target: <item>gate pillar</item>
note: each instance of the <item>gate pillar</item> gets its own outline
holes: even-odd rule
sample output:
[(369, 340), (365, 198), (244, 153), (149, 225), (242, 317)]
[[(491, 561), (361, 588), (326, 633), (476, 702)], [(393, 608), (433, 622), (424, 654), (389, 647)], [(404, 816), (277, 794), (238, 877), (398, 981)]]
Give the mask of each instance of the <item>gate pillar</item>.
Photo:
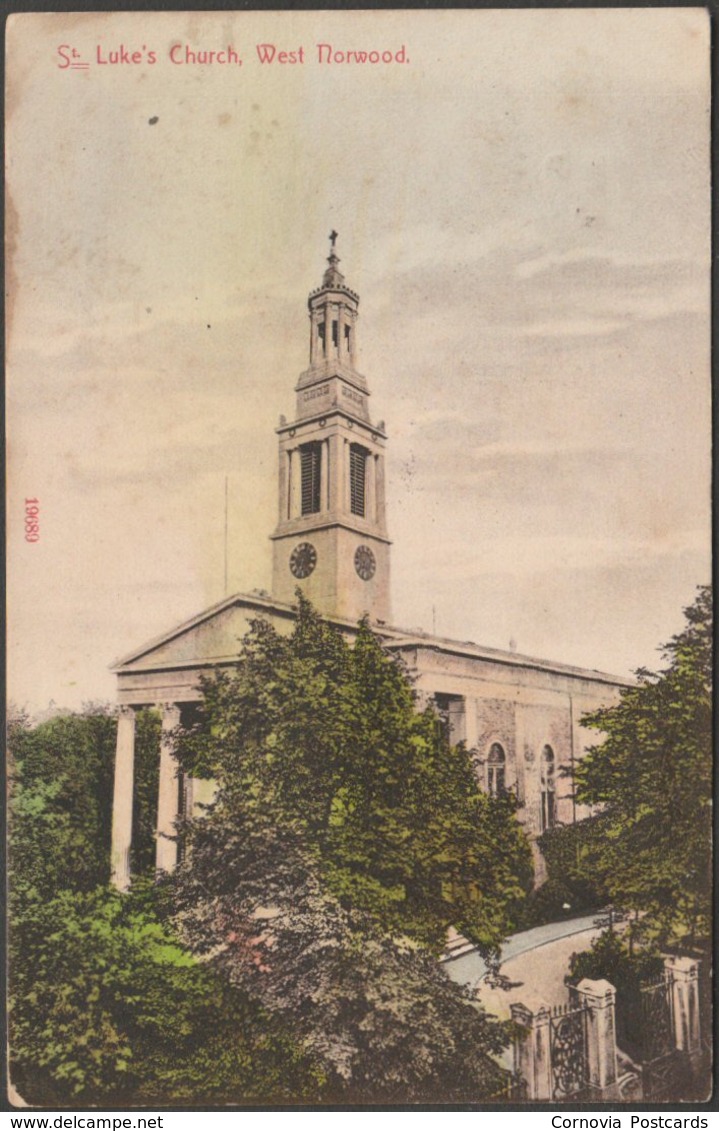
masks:
[(514, 1038), (513, 1050), (515, 1074), (527, 1083), (527, 1100), (543, 1101), (550, 1100), (552, 1095), (552, 1079), (550, 1053), (550, 1010), (543, 1006), (534, 1013), (521, 1003), (514, 1003), (510, 1007), (512, 1021), (519, 1027)]
[(670, 956), (665, 959), (664, 966), (671, 983), (673, 1034), (674, 1047), (687, 1054), (693, 1059), (699, 1056), (701, 1051), (701, 1041), (699, 1011), (698, 976), (698, 962), (687, 957)]
[(576, 986), (577, 1001), (585, 1008), (586, 1028), (586, 1048), (587, 1084), (596, 1102), (605, 1102), (619, 1099), (615, 1029), (615, 988), (605, 979), (595, 980), (584, 978)]

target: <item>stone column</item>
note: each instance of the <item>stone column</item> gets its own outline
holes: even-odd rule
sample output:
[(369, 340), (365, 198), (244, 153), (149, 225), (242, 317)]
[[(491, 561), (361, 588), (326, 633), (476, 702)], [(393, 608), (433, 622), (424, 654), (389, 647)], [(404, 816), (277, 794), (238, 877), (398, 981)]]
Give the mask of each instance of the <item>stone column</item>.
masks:
[(336, 513), (341, 509), (342, 501), (342, 485), (343, 481), (342, 470), (342, 461), (344, 450), (344, 444), (343, 439), (337, 431), (330, 435), (328, 442), (329, 476), (329, 508), (331, 512)]
[(366, 458), (365, 472), (366, 482), (366, 516), (370, 521), (374, 523), (376, 519), (376, 457), (370, 452)]
[(323, 440), (320, 447), (320, 511), (326, 512), (329, 506), (329, 441)]
[(289, 453), (280, 447), (279, 460), (279, 521), (282, 522), (289, 518)]
[(289, 518), (295, 518), (300, 516), (301, 512), (301, 461), (299, 448), (296, 447), (288, 452), (290, 485), (289, 488)]
[(341, 509), (347, 514), (351, 513), (350, 463), (350, 458), (351, 440), (345, 439), (343, 445), (341, 464), (338, 472), (341, 478), (340, 495), (342, 501), (341, 505)]
[(114, 781), (111, 844), (111, 883), (121, 891), (127, 890), (131, 880), (130, 858), (132, 839), (134, 768), (135, 712), (132, 707), (122, 706), (118, 716)]
[(376, 521), (383, 530), (386, 522), (385, 476), (384, 455), (380, 453), (377, 457), (376, 476)]
[(177, 761), (174, 756), (172, 732), (180, 723), (180, 707), (176, 704), (171, 703), (163, 705), (160, 753), (159, 789), (158, 802), (156, 856), (156, 870), (161, 871), (173, 871), (177, 863), (177, 845), (175, 824), (179, 813), (179, 778)]
[(701, 1052), (698, 981), (698, 963), (688, 957), (670, 956), (664, 959), (665, 972), (671, 979), (671, 991), (673, 1026), (674, 1047), (695, 1059)]
[(620, 1099), (617, 1081), (617, 1060), (615, 1034), (615, 988), (605, 979), (595, 980), (584, 978), (576, 986), (576, 1000), (586, 1009), (586, 1037), (587, 1081), (596, 1102), (607, 1102)]
[(510, 1005), (511, 1020), (521, 1028), (514, 1038), (513, 1048), (514, 1072), (525, 1081), (527, 1086), (527, 1099), (533, 1101), (549, 1101), (552, 1097), (552, 1079), (550, 1053), (550, 1010), (545, 1006), (541, 1006), (535, 1013), (519, 1002)]

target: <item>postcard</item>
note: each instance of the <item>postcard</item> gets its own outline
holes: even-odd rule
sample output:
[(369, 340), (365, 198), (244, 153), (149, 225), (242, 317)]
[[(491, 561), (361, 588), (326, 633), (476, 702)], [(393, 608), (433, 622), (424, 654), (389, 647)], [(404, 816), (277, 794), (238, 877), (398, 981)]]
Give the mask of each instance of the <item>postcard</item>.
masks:
[(10, 1100), (13, 1104), (65, 1108), (467, 1104), (479, 1107), (706, 1102), (711, 1060), (710, 23), (704, 8), (38, 13), (9, 16), (6, 56), (10, 865)]

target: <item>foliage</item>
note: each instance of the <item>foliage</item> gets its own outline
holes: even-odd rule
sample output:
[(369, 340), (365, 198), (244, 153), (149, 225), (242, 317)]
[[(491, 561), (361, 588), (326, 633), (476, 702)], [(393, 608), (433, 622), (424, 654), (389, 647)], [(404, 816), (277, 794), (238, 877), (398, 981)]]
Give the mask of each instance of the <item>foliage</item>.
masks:
[(320, 879), (315, 859), (305, 851), (297, 834), (254, 822), (231, 820), (220, 806), (192, 833), (190, 858), (169, 881), (179, 910), (178, 924), (194, 952), (206, 955), (215, 969), (281, 1019), (326, 1068), (328, 1086), (323, 1099), (343, 1103), (473, 1102), (498, 1091), (504, 1075), (492, 1058), (509, 1040), (508, 1026), (486, 1016), (466, 989), (453, 984), (427, 949), (405, 937), (399, 939), (379, 930), (374, 916), (344, 907)]
[(712, 591), (704, 586), (691, 607), (685, 610), (687, 625), (661, 652), (667, 666), (657, 673), (640, 670), (637, 685), (623, 692), (620, 704), (591, 714), (583, 721), (606, 735), (577, 767), (578, 800), (603, 806), (604, 839), (592, 849), (591, 863), (603, 888), (615, 904), (642, 913), (641, 928), (645, 938), (665, 943), (683, 939), (691, 943), (709, 934), (711, 919), (711, 807), (712, 741), (711, 684), (712, 666)]
[[(10, 1031), (12, 1083), (26, 1102), (47, 1104), (133, 1102), (261, 1102), (316, 1096), (323, 1080), (303, 1051), (264, 1011), (196, 961), (159, 920), (152, 885), (138, 881), (131, 897), (99, 887), (109, 879), (109, 847), (116, 722), (108, 708), (91, 706), (84, 715), (56, 715), (34, 727), (26, 716), (15, 717), (9, 726), (10, 772)], [(135, 866), (153, 871), (159, 725), (155, 712), (138, 712), (136, 745)]]
[(52, 900), (34, 903), (13, 923), (11, 939), (10, 1031), (12, 1080), (25, 1101), (50, 1105), (62, 1103), (161, 1103), (260, 1102), (315, 1096), (322, 1081), (309, 1059), (263, 1011), (203, 966), (177, 941), (139, 899), (102, 888), (89, 892), (61, 892)]
[(618, 996), (637, 988), (641, 982), (652, 979), (660, 975), (663, 969), (663, 961), (657, 950), (634, 950), (616, 930), (611, 929), (604, 932), (595, 939), (589, 950), (572, 955), (569, 964), (569, 974), (565, 980), (568, 984), (575, 985), (584, 978), (595, 979), (606, 979), (616, 988)]
[[(11, 810), (9, 854), (11, 898), (18, 904), (49, 898), (62, 888), (87, 891), (109, 880), (109, 870), (113, 776), (117, 722), (108, 706), (90, 705), (84, 714), (60, 714), (34, 726), (25, 715), (12, 719), (8, 728), (8, 745), (10, 760)], [(137, 717), (137, 793), (139, 800), (137, 819), (138, 865), (148, 868), (148, 842), (154, 846), (154, 816), (156, 809), (156, 752), (159, 739), (159, 720), (155, 714), (144, 710)]]
[(157, 809), (159, 786), (159, 751), (161, 722), (159, 712), (151, 710), (138, 710), (135, 719), (134, 796), (132, 826), (132, 875), (137, 876), (154, 876), (156, 848)]
[(432, 708), (417, 713), (411, 686), (398, 660), (387, 654), (364, 622), (352, 648), (301, 599), (294, 634), (282, 638), (269, 624), (258, 622), (247, 640), (237, 673), (206, 682), (201, 721), (179, 740), (178, 755), (185, 770), (196, 776), (210, 776), (221, 782), (216, 817), (251, 827), (271, 824), (296, 835), (313, 858), (325, 884), (344, 906), (371, 913), (382, 929), (407, 934), (440, 952), (449, 926), (455, 926), (489, 955), (496, 952), (509, 926), (509, 909), (531, 884), (530, 854), (511, 799), (492, 800), (479, 789), (470, 758), (463, 746), (451, 747)]
[(115, 721), (107, 709), (97, 708), (86, 716), (66, 715), (51, 718), (33, 728), (25, 717), (11, 721), (8, 734), (12, 796), (10, 830), (10, 866), (11, 892), (27, 899), (47, 899), (58, 889), (68, 886), (88, 890), (109, 879), (109, 839), (115, 735)]
[[(387, 656), (364, 624), (353, 650), (302, 602), (295, 632), (285, 640), (266, 625), (255, 626), (237, 674), (207, 685), (203, 722), (179, 743), (184, 770), (218, 778), (220, 794), (207, 815), (186, 830), (189, 853), (178, 875), (164, 884), (136, 881), (129, 896), (102, 888), (108, 878), (115, 721), (106, 708), (48, 719), (35, 727), (19, 718), (11, 730), (11, 1038), (13, 1082), (26, 1101), (40, 1103), (298, 1102), (328, 1099), (473, 1100), (496, 1091), (503, 1077), (492, 1056), (507, 1044), (507, 1027), (487, 1017), (435, 962), (450, 922), (494, 953), (506, 929), (508, 909), (529, 880), (528, 849), (509, 800), (496, 803), (479, 792), (466, 750), (450, 747), (434, 712), (416, 713), (411, 688), (399, 664)], [(137, 718), (135, 827), (139, 832), (134, 869), (152, 871), (159, 719), (145, 711)], [(184, 941), (179, 943), (165, 919), (171, 907)]]
[(286, 1022), (327, 1067), (330, 1094), (345, 1102), (471, 1101), (495, 1092), (502, 1073), (492, 1058), (508, 1042), (508, 1028), (485, 1015), (467, 992), (452, 983), (435, 960), (454, 924), (492, 957), (507, 930), (509, 908), (531, 877), (528, 848), (510, 799), (494, 802), (479, 790), (467, 751), (449, 745), (435, 711), (416, 712), (410, 683), (398, 662), (386, 653), (364, 623), (352, 648), (300, 598), (296, 629), (286, 638), (262, 621), (253, 625), (236, 672), (206, 683), (200, 721), (177, 736), (178, 759), (186, 772), (215, 778), (218, 794), (205, 816), (182, 830), (188, 846), (183, 865), (168, 883), (178, 910), (177, 923), (189, 946)]
[(520, 927), (524, 929), (594, 911), (606, 904), (609, 898), (595, 867), (594, 857), (604, 844), (606, 819), (602, 814), (574, 824), (549, 828), (539, 837), (537, 842), (546, 862), (547, 880), (527, 897), (517, 910), (517, 917)]

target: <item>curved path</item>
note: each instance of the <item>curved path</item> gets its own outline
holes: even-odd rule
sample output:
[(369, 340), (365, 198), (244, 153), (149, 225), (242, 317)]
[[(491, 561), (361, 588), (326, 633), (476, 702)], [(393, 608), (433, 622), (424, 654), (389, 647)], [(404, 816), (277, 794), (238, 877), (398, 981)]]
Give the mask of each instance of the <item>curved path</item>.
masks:
[[(594, 913), (573, 919), (550, 923), (510, 936), (501, 949), (501, 968), (510, 960), (520, 955), (561, 939), (595, 929), (597, 934), (601, 928), (599, 924), (603, 917), (601, 912)], [(449, 976), (457, 982), (473, 986), (479, 982), (487, 972), (487, 968), (481, 956), (474, 950), (458, 957), (447, 960), (445, 967)]]

